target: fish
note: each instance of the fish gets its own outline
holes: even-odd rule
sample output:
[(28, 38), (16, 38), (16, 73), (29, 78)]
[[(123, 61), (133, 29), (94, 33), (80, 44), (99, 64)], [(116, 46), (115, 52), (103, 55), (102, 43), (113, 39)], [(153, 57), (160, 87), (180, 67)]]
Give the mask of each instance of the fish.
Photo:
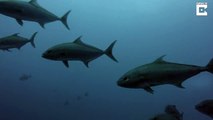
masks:
[(176, 105), (167, 105), (165, 108), (164, 112), (166, 113), (162, 113), (157, 115), (150, 119), (148, 120), (183, 120), (183, 112), (181, 113), (177, 110)]
[(88, 91), (87, 93), (86, 91), (84, 94), (85, 97), (88, 97), (89, 95)]
[(14, 18), (18, 23), (19, 25), (23, 26), (23, 20), (28, 21), (32, 21), (36, 22), (43, 28), (45, 28), (45, 24), (48, 23), (56, 21), (61, 21), (69, 31), (70, 29), (67, 22), (67, 18), (71, 10), (70, 10), (64, 14), (61, 18), (50, 12), (44, 8), (40, 6), (37, 2), (37, 0), (32, 0), (28, 2), (26, 1), (0, 1), (0, 14), (2, 14), (6, 16)]
[(157, 59), (153, 62), (148, 64), (142, 65), (131, 70), (126, 73), (117, 81), (117, 85), (121, 87), (128, 88), (139, 89), (143, 89), (148, 92), (152, 94), (154, 93), (154, 91), (151, 87), (160, 85), (169, 84), (173, 85), (179, 88), (186, 88), (182, 86), (182, 83), (189, 78), (198, 74), (201, 72), (207, 71), (213, 74), (213, 59), (211, 59), (207, 66), (202, 67), (200, 66), (183, 64), (168, 62), (162, 59), (166, 56), (164, 55)]
[(58, 61), (62, 61), (64, 65), (65, 65), (68, 69), (69, 65), (68, 61), (70, 60), (75, 61), (73, 60), (82, 61), (88, 69), (89, 66), (89, 62), (103, 55), (104, 54), (106, 55), (116, 62), (118, 62), (116, 58), (113, 56), (112, 51), (113, 47), (116, 42), (116, 40), (112, 43), (111, 43), (109, 47), (104, 51), (95, 47), (82, 42), (81, 37), (81, 36), (72, 42), (64, 43), (56, 45), (46, 50), (42, 55), (42, 57), (46, 59)]
[(19, 80), (24, 81), (28, 80), (33, 77), (31, 75), (23, 74), (19, 79)]
[(32, 43), (31, 44), (34, 48), (36, 47), (34, 41), (35, 38), (37, 34), (37, 32), (35, 32), (31, 37), (30, 39), (25, 38), (18, 35), (19, 33), (12, 34), (12, 35), (1, 38), (0, 39), (0, 49), (4, 51), (9, 51), (10, 53), (10, 49), (14, 48), (21, 49), (21, 47), (28, 43)]
[(64, 103), (64, 106), (66, 106), (70, 104), (68, 100), (67, 99)]
[(82, 100), (82, 97), (81, 96), (77, 96), (76, 98), (78, 101)]
[(178, 120), (183, 120), (183, 114), (185, 113), (181, 112), (181, 113), (177, 110), (176, 105), (167, 105), (165, 108), (164, 112), (167, 114), (170, 114), (171, 115)]
[(200, 112), (212, 118), (213, 120), (213, 99), (209, 99), (205, 100), (201, 102), (196, 105), (195, 104), (195, 109)]
[(166, 113), (157, 115), (154, 117), (148, 120), (179, 120), (173, 116), (169, 114), (164, 114)]

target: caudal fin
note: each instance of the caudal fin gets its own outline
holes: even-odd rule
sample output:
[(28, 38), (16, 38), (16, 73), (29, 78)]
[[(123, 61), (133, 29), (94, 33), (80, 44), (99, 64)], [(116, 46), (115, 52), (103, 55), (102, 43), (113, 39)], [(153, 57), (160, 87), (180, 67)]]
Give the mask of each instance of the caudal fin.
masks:
[(30, 41), (31, 45), (35, 48), (35, 43), (34, 42), (35, 36), (36, 36), (38, 32), (36, 32), (31, 36)]
[(112, 43), (111, 44), (105, 51), (105, 54), (109, 57), (116, 62), (119, 62), (117, 60), (113, 55), (112, 51), (114, 46), (116, 42), (116, 40)]
[(71, 11), (70, 9), (66, 14), (65, 12), (65, 15), (61, 17), (60, 21), (61, 19), (61, 21), (69, 31), (70, 29), (67, 23), (67, 18), (69, 14)]
[(207, 67), (209, 73), (210, 71), (213, 75), (213, 57), (208, 64)]

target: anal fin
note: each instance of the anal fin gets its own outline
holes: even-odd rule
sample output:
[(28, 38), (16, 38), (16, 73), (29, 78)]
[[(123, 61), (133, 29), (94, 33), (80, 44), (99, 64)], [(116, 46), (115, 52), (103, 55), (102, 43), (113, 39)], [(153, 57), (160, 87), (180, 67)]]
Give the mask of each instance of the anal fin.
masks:
[(83, 61), (83, 62), (88, 69), (89, 67), (89, 62), (91, 61)]
[(16, 21), (17, 21), (19, 25), (23, 26), (23, 21), (20, 19), (16, 19)]
[(64, 65), (68, 68), (69, 68), (69, 64), (68, 61), (64, 60), (65, 61), (62, 61)]
[(46, 24), (39, 22), (39, 24), (44, 30), (45, 28), (44, 24), (45, 25)]

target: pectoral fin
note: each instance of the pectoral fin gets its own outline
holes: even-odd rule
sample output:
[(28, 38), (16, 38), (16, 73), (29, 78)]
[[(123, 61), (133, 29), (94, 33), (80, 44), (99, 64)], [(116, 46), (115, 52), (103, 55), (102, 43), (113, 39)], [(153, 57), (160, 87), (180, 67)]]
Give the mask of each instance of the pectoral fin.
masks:
[(23, 21), (20, 19), (16, 19), (16, 21), (17, 21), (19, 25), (23, 26)]
[(182, 89), (186, 88), (182, 86), (182, 82), (178, 83), (175, 83), (174, 85), (179, 88), (184, 88)]
[(21, 49), (21, 46), (16, 48), (19, 50)]
[(143, 89), (148, 92), (152, 94), (154, 94), (154, 91), (151, 87), (147, 86), (148, 87), (144, 87)]
[(69, 64), (68, 61), (62, 61), (64, 65), (68, 68), (69, 68)]

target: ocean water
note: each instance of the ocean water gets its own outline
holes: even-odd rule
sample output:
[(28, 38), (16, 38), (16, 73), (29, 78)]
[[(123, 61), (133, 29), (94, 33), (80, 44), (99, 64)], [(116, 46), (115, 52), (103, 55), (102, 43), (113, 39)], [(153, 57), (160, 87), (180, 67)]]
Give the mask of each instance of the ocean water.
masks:
[[(171, 104), (176, 105), (179, 110), (184, 112), (184, 120), (210, 120), (211, 118), (198, 112), (194, 109), (194, 105), (205, 99), (212, 99), (213, 83), (213, 74), (206, 72), (201, 73), (185, 81), (182, 85), (187, 89), (182, 89), (169, 85), (165, 85), (153, 87), (155, 92), (153, 95), (148, 93), (142, 89), (128, 89), (117, 86), (116, 82), (124, 73), (133, 68), (153, 61), (162, 55), (166, 55), (165, 60), (173, 62), (205, 66), (213, 56), (213, 33), (213, 0), (206, 0), (203, 2), (208, 2), (208, 16), (204, 17), (200, 17), (196, 16), (196, 0), (189, 0), (185, 1), (175, 0), (37, 0), (40, 5), (60, 17), (69, 10), (73, 10), (67, 19), (71, 30), (67, 30), (61, 22), (54, 22), (45, 25), (45, 29), (41, 28), (37, 23), (25, 21), (23, 28), (12, 18), (0, 14), (0, 38), (15, 33), (19, 33), (23, 36), (29, 39), (34, 32), (38, 32), (35, 41), (36, 46), (35, 50), (30, 44), (25, 45), (21, 50), (14, 49), (10, 52), (0, 51), (0, 120), (147, 120), (155, 115), (163, 112), (166, 105)], [(118, 59), (118, 63), (113, 61), (105, 55), (98, 58), (91, 62), (88, 69), (82, 62), (74, 61), (70, 61), (70, 68), (66, 68), (61, 62), (47, 60), (41, 57), (43, 52), (54, 45), (66, 42), (71, 42), (81, 35), (84, 42), (104, 50), (115, 40), (117, 40), (113, 50), (114, 56)], [(22, 74), (28, 74), (33, 77), (26, 81), (18, 80)]]

